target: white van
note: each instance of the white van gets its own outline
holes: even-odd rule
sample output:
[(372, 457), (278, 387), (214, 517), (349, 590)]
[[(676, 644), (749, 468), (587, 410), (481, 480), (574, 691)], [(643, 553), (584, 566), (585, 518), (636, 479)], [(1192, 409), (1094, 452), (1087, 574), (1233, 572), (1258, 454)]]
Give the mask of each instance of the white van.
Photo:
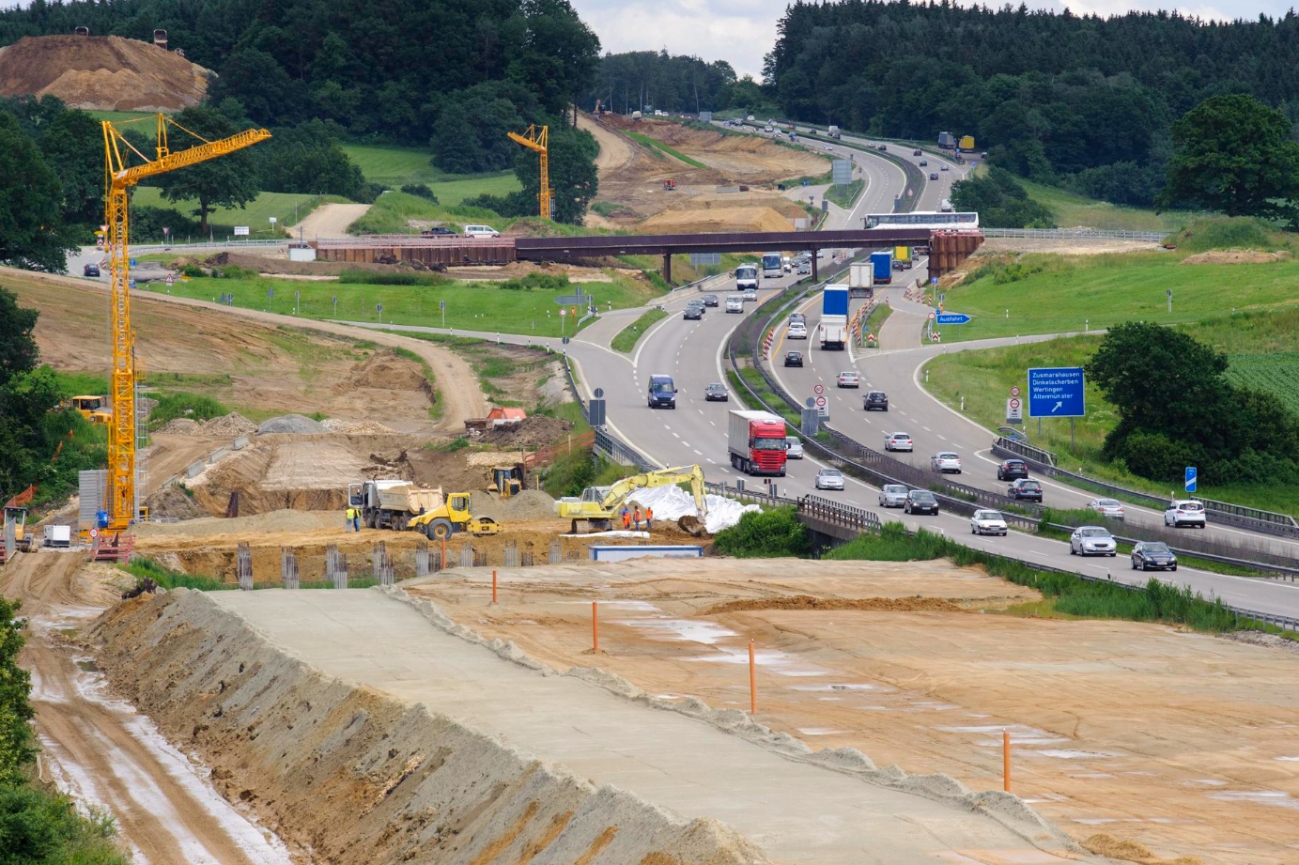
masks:
[(500, 237), (500, 233), (490, 226), (479, 224), (471, 224), (465, 226), (463, 232), (464, 236), (474, 238), (496, 238)]
[(727, 296), (725, 302), (725, 313), (743, 313), (745, 300), (743, 295), (735, 294)]

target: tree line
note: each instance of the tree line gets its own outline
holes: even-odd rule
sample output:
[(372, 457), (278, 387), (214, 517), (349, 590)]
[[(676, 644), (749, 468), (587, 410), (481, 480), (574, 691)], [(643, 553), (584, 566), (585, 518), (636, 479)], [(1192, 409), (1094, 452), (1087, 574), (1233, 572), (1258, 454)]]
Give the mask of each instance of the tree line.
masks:
[(832, 123), (882, 136), (934, 140), (940, 131), (972, 135), (989, 160), (1020, 175), (1121, 204), (1152, 205), (1165, 185), (1173, 149), (1172, 124), (1196, 105), (1214, 96), (1243, 93), (1281, 112), (1291, 124), (1299, 117), (1299, 16), (1210, 23), (1173, 12), (1135, 13), (1107, 18), (1013, 8), (857, 0), (824, 4), (797, 0), (779, 21), (777, 42), (763, 64), (766, 83), (784, 116), (809, 122)]
[(596, 105), (621, 114), (657, 109), (675, 113), (697, 114), (702, 111), (721, 111), (729, 108), (756, 109), (769, 103), (769, 98), (751, 76), (738, 78), (732, 66), (726, 61), (707, 62), (695, 56), (669, 54), (666, 49), (659, 51), (639, 51), (616, 54), (608, 53), (602, 58), (583, 102), (584, 108), (593, 109)]

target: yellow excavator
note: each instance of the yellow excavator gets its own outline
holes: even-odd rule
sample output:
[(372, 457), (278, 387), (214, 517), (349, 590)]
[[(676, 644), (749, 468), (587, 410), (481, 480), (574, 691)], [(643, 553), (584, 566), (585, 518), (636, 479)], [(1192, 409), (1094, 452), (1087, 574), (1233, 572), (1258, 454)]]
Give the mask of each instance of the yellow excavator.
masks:
[(610, 486), (588, 487), (580, 497), (563, 498), (555, 502), (555, 512), (558, 517), (571, 520), (572, 534), (584, 534), (610, 530), (614, 525), (615, 514), (637, 489), (649, 488), (688, 483), (701, 518), (707, 514), (703, 469), (697, 464), (692, 466), (670, 468), (643, 473), (625, 478)]

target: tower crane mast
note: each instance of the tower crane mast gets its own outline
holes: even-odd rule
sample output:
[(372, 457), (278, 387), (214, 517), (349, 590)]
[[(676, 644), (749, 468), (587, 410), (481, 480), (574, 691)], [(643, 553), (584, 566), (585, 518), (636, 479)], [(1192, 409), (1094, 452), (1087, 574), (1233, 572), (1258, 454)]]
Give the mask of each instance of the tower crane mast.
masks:
[[(131, 144), (113, 121), (102, 121), (105, 152), (106, 247), (110, 266), (110, 334), (112, 354), (110, 385), (113, 413), (108, 436), (108, 479), (105, 509), (108, 514), (108, 531), (125, 531), (136, 520), (136, 448), (137, 444), (136, 383), (134, 339), (130, 315), (129, 235), (128, 190), (142, 180), (223, 156), (272, 137), (266, 129), (251, 129), (217, 141), (208, 141), (159, 113), (156, 117), (155, 158), (148, 158)], [(198, 139), (201, 144), (173, 153), (168, 144), (168, 127), (173, 127)], [(131, 153), (140, 159), (139, 164), (129, 165)]]
[(538, 195), (539, 215), (544, 219), (552, 219), (551, 204), (552, 196), (549, 182), (548, 167), (548, 126), (530, 125), (524, 136), (511, 131), (507, 133), (509, 138), (519, 144), (537, 152), (540, 160), (540, 189)]

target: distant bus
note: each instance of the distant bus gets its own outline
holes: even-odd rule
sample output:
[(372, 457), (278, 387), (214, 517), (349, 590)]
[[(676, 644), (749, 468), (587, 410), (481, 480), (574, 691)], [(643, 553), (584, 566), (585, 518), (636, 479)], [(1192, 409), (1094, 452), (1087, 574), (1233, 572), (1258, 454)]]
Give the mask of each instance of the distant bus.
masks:
[(783, 276), (783, 258), (782, 253), (765, 253), (762, 257), (762, 276), (765, 278), (779, 278)]
[(865, 229), (888, 228), (924, 228), (933, 230), (948, 229), (979, 229), (979, 218), (977, 212), (933, 212), (916, 211), (907, 213), (871, 214), (864, 218)]

